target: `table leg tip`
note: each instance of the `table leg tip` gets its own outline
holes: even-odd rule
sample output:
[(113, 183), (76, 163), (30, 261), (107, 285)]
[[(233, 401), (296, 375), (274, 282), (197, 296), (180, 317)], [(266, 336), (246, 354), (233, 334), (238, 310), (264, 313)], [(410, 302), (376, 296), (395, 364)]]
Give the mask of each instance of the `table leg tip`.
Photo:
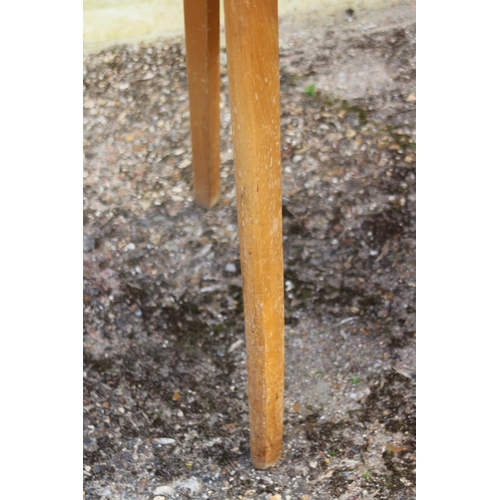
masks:
[(216, 194), (211, 197), (210, 197), (195, 196), (194, 201), (195, 199), (196, 204), (208, 210), (212, 208), (216, 205), (219, 200), (219, 193)]
[(251, 456), (251, 460), (253, 465), (256, 469), (266, 469), (272, 467), (277, 464), (277, 463), (280, 459), (282, 455), (280, 450), (279, 454), (273, 456), (267, 457), (263, 457), (265, 458), (259, 457)]

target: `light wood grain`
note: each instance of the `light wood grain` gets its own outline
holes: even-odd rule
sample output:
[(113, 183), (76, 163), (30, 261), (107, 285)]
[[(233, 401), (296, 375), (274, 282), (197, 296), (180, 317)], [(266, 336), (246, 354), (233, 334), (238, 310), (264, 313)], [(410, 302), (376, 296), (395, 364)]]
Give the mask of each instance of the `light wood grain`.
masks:
[(192, 158), (194, 178), (194, 199), (200, 205), (206, 208), (210, 208), (216, 204), (219, 198), (220, 182), (220, 162), (219, 158), (220, 150), (220, 118), (219, 103), (220, 95), (219, 46), (219, 0), (184, 0), (184, 10), (186, 49), (192, 147)]
[(282, 447), (284, 371), (284, 310), (281, 183), (278, 34), (277, 0), (224, 0), (229, 87), (232, 122), (240, 252), (243, 286), (249, 397), (251, 456), (254, 467), (267, 468), (279, 459)]

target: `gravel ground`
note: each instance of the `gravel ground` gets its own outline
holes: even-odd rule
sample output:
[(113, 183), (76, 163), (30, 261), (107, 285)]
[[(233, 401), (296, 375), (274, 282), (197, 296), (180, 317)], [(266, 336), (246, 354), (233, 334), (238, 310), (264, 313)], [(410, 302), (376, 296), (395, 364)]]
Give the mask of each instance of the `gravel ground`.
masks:
[(286, 342), (284, 457), (271, 469), (257, 472), (250, 463), (242, 298), (225, 53), (221, 53), (221, 199), (215, 208), (207, 212), (193, 204), (187, 85), (183, 40), (177, 39), (146, 45), (120, 46), (84, 58), (84, 437), (84, 498), (89, 499), (332, 499), (411, 499), (416, 496), (415, 323), (415, 23), (410, 16), (360, 18), (347, 12), (345, 19), (326, 19), (313, 28), (284, 20), (280, 37)]

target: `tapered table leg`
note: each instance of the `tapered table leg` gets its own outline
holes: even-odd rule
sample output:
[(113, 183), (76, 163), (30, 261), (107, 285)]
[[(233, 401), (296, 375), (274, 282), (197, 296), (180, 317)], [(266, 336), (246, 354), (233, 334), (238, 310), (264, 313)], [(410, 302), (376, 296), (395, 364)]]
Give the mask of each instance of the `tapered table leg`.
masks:
[(184, 0), (184, 10), (187, 68), (192, 146), (192, 151), (194, 178), (194, 199), (200, 205), (206, 208), (210, 208), (218, 202), (220, 186), (219, 172), (220, 116), (219, 104), (220, 82), (219, 59), (219, 0)]
[(280, 110), (277, 0), (224, 0), (229, 87), (232, 122), (239, 237), (243, 287), (248, 376), (251, 457), (255, 468), (266, 468), (274, 464), (281, 456), (283, 425), (284, 358), (284, 312), (281, 175), (280, 138)]

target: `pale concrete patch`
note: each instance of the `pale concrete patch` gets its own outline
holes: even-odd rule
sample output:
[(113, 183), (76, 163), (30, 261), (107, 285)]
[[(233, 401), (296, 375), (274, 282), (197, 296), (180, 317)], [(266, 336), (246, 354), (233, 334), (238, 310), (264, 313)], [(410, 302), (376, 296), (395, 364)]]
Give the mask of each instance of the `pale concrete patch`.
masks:
[[(183, 0), (84, 0), (84, 53), (93, 53), (113, 45), (128, 43), (148, 42), (160, 38), (182, 35), (184, 31), (183, 10)], [(405, 1), (399, 0), (278, 0), (278, 6), (280, 17), (294, 17), (301, 16), (305, 13), (317, 11), (320, 16), (328, 16), (350, 8), (356, 11), (393, 7)], [(221, 26), (224, 22), (223, 4), (221, 0)], [(221, 36), (221, 46), (225, 46), (224, 36)]]
[(324, 91), (332, 93), (346, 99), (352, 99), (361, 98), (365, 96), (377, 94), (388, 88), (392, 88), (394, 86), (391, 78), (388, 73), (388, 69), (384, 60), (379, 57), (370, 57), (365, 54), (360, 54), (350, 60), (346, 61), (333, 71), (333, 74), (326, 77), (318, 78), (318, 87), (323, 89)]

